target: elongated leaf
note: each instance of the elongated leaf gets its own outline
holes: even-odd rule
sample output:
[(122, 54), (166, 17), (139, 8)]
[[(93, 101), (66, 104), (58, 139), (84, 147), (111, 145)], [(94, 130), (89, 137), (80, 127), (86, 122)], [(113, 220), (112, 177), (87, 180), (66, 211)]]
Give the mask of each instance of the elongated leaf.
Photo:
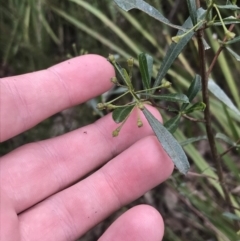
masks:
[(240, 41), (240, 36), (236, 37), (235, 38), (231, 40), (226, 42), (226, 44), (232, 44)]
[(186, 30), (180, 26), (172, 24), (169, 20), (162, 15), (158, 10), (146, 2), (142, 0), (114, 0), (115, 3), (122, 9), (126, 11), (128, 11), (132, 9), (138, 9), (144, 12), (150, 16), (167, 25), (177, 29)]
[(240, 112), (238, 108), (235, 106), (231, 100), (223, 90), (211, 79), (209, 79), (208, 84), (208, 88), (211, 93), (223, 103), (229, 108), (235, 112), (236, 114), (240, 116)]
[(126, 119), (129, 115), (135, 106), (136, 105), (132, 105), (130, 106), (120, 107), (114, 110), (112, 114), (113, 119), (116, 123), (120, 123)]
[(230, 48), (226, 46), (227, 47), (225, 47), (230, 54), (238, 61), (240, 61), (240, 56), (234, 51)]
[(121, 68), (121, 72), (123, 77), (123, 79), (126, 85), (130, 88), (132, 86), (130, 78), (126, 70), (127, 69)]
[(145, 116), (153, 130), (159, 141), (164, 149), (172, 160), (173, 162), (181, 173), (186, 174), (188, 171), (190, 167), (187, 157), (185, 153), (180, 145), (177, 141), (167, 129), (150, 113), (146, 107), (144, 107), (143, 112)]
[(237, 215), (229, 212), (224, 212), (223, 215), (224, 216), (231, 220), (236, 220), (240, 221), (240, 216)]
[[(201, 80), (201, 76), (200, 75), (196, 75), (191, 83), (191, 84), (187, 92), (187, 95), (190, 103), (194, 98), (195, 98), (197, 94), (202, 88)], [(183, 105), (182, 103), (181, 110), (183, 110), (189, 105), (184, 103)]]
[(193, 80), (187, 92), (187, 96), (188, 96), (190, 102), (195, 98), (197, 94), (202, 88), (201, 80), (201, 76), (200, 75), (196, 75)]
[(194, 34), (194, 31), (192, 31), (179, 40), (179, 42), (177, 43), (173, 43), (170, 45), (164, 58), (161, 66), (158, 73), (154, 83), (153, 87), (155, 87), (161, 84), (163, 78), (164, 78), (168, 71), (171, 66), (175, 60), (189, 41), (190, 41)]
[(153, 58), (149, 55), (144, 53), (140, 53), (138, 57), (139, 61), (139, 66), (142, 78), (144, 89), (149, 89), (151, 86), (151, 81), (153, 66)]
[[(194, 34), (194, 31), (191, 31), (183, 37), (177, 42), (179, 43), (172, 43), (169, 47), (165, 56), (162, 62), (162, 64), (160, 68), (154, 83), (153, 87), (159, 86), (160, 85), (163, 78), (164, 78), (168, 71), (171, 66), (175, 60), (189, 41), (190, 41)], [(185, 28), (190, 28), (193, 26), (192, 23), (191, 18), (189, 17), (182, 26)], [(204, 11), (201, 7), (197, 12), (199, 17), (197, 18), (202, 19), (205, 14), (205, 9)], [(184, 33), (180, 31), (179, 30), (177, 36), (178, 36)]]
[(216, 6), (220, 9), (227, 9), (235, 11), (235, 10), (239, 10), (240, 8), (236, 5), (231, 4), (227, 5), (218, 5)]
[(234, 146), (237, 144), (227, 136), (225, 134), (221, 133), (217, 133), (215, 136), (216, 139), (219, 139), (229, 144), (230, 145)]
[(198, 141), (203, 140), (207, 140), (207, 136), (205, 134), (204, 136), (200, 136), (186, 139), (185, 141), (180, 142), (181, 147), (182, 146), (185, 146), (189, 144), (191, 144)]
[(120, 54), (126, 58), (130, 57), (129, 56), (128, 53), (123, 50), (120, 48), (107, 38), (93, 30), (86, 25), (81, 22), (75, 18), (74, 18), (69, 14), (68, 14), (60, 9), (56, 8), (52, 6), (51, 9), (52, 10), (67, 21), (72, 24), (77, 28), (86, 33), (90, 36), (96, 39), (103, 44), (107, 46), (112, 50), (115, 52)]
[(204, 111), (204, 110), (206, 106), (203, 102), (198, 102), (194, 104), (183, 112), (187, 114), (197, 111)]
[(164, 125), (167, 130), (171, 133), (173, 134), (177, 129), (179, 125), (181, 117), (181, 114), (178, 114), (178, 115), (170, 119), (166, 122), (165, 123)]
[(187, 0), (187, 1), (188, 8), (190, 15), (193, 25), (196, 25), (197, 23), (197, 13), (196, 0)]
[(143, 95), (148, 96), (154, 99), (164, 100), (167, 101), (174, 102), (178, 102), (189, 103), (189, 100), (187, 96), (183, 94), (177, 93), (172, 93), (168, 94), (155, 95), (151, 94), (145, 94)]
[[(240, 23), (240, 19), (235, 18), (234, 16), (229, 16), (231, 17), (223, 18), (223, 21), (225, 25), (234, 24), (238, 24)], [(213, 25), (216, 26), (222, 26), (222, 22), (220, 20), (216, 20)]]

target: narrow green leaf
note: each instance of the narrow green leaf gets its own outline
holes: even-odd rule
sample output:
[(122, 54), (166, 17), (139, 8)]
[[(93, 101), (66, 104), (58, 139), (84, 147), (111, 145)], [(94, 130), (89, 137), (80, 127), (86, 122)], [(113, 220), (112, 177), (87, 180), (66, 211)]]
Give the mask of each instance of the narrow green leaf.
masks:
[(185, 153), (182, 148), (177, 141), (167, 129), (150, 113), (146, 107), (144, 107), (143, 112), (145, 116), (153, 130), (159, 141), (164, 149), (172, 160), (173, 162), (181, 173), (186, 174), (188, 171), (190, 167), (187, 157)]
[[(187, 92), (187, 95), (190, 103), (194, 98), (195, 98), (197, 94), (202, 88), (201, 81), (201, 77), (200, 75), (196, 75), (191, 83), (191, 84)], [(184, 103), (183, 105), (182, 103), (181, 110), (187, 109), (185, 108), (189, 105)]]
[(231, 44), (232, 44), (240, 41), (240, 36), (236, 37), (235, 38), (231, 40), (226, 42), (225, 44), (228, 44), (226, 45)]
[(127, 69), (121, 68), (121, 74), (122, 72), (123, 79), (126, 85), (127, 85), (130, 89), (132, 85), (131, 82), (130, 78), (126, 70)]
[(149, 89), (151, 86), (151, 81), (153, 66), (153, 58), (149, 55), (144, 53), (140, 53), (138, 57), (139, 62), (139, 66), (142, 78), (144, 89)]
[(181, 147), (182, 146), (185, 146), (189, 144), (191, 144), (198, 141), (203, 140), (207, 140), (207, 136), (205, 134), (204, 136), (200, 136), (186, 139), (185, 141), (180, 142)]
[(165, 123), (164, 125), (167, 130), (171, 133), (173, 134), (177, 129), (179, 125), (181, 117), (181, 114), (178, 114), (178, 115), (170, 119), (166, 122)]
[(206, 106), (203, 102), (198, 102), (192, 105), (192, 106), (185, 110), (184, 111), (185, 114), (187, 114), (197, 111), (204, 111), (204, 110)]
[[(194, 34), (194, 31), (191, 31), (179, 40), (178, 43), (173, 42), (169, 47), (165, 56), (163, 60), (160, 68), (154, 83), (153, 87), (159, 86), (160, 85), (163, 78), (164, 78), (168, 71), (171, 66), (175, 60), (189, 41), (190, 41)], [(184, 23), (182, 26), (185, 28), (190, 28), (193, 26), (192, 23), (190, 16)], [(204, 11), (201, 7), (197, 12), (200, 20), (205, 14), (205, 9)], [(178, 36), (183, 34), (183, 31), (178, 31), (177, 37)]]
[(75, 18), (72, 17), (71, 14), (68, 14), (60, 9), (56, 8), (52, 6), (51, 9), (53, 11), (60, 16), (77, 28), (86, 33), (90, 36), (96, 39), (104, 45), (105, 45), (112, 50), (117, 53), (118, 53), (126, 58), (129, 57), (128, 53), (124, 51), (124, 50), (120, 48), (107, 38), (97, 32), (81, 22)]
[(227, 47), (225, 47), (230, 54), (238, 61), (240, 61), (240, 56), (234, 51), (230, 48), (226, 46)]
[(196, 25), (197, 23), (197, 13), (196, 0), (187, 0), (188, 9), (193, 25)]
[(201, 77), (200, 75), (196, 75), (193, 80), (187, 92), (187, 96), (188, 96), (190, 102), (194, 99), (199, 91), (201, 91), (202, 87), (201, 81)]
[(235, 122), (235, 121), (231, 116), (229, 112), (229, 110), (226, 105), (222, 104), (223, 106), (224, 115), (225, 115), (227, 122), (226, 121), (227, 125), (231, 131), (231, 136), (232, 134), (233, 138), (237, 140), (239, 137), (237, 127), (237, 122)]
[(136, 105), (132, 105), (128, 106), (120, 107), (116, 109), (112, 112), (112, 114), (113, 120), (117, 123), (121, 123), (123, 121), (127, 118), (135, 106)]
[(224, 216), (231, 220), (236, 220), (240, 221), (240, 216), (237, 215), (229, 212), (224, 212), (223, 215)]
[[(230, 16), (226, 18), (223, 18), (223, 21), (225, 25), (234, 24), (238, 24), (240, 23), (240, 19), (238, 19), (233, 16)], [(222, 22), (220, 20), (216, 20), (213, 25), (216, 26), (222, 26)]]
[(189, 103), (189, 100), (187, 96), (183, 94), (179, 93), (172, 93), (168, 94), (155, 95), (151, 94), (144, 94), (144, 96), (148, 96), (154, 99), (164, 100), (167, 101), (174, 102), (178, 102)]
[(150, 16), (165, 24), (169, 26), (177, 29), (186, 30), (180, 26), (172, 24), (169, 20), (162, 15), (158, 10), (146, 2), (142, 0), (114, 0), (115, 3), (122, 9), (126, 11), (128, 11), (132, 9), (138, 9), (144, 12)]
[(208, 84), (208, 88), (211, 93), (223, 103), (229, 108), (235, 112), (236, 114), (240, 116), (240, 112), (236, 106), (235, 106), (231, 100), (223, 90), (211, 79), (209, 79)]
[(218, 5), (216, 6), (220, 9), (226, 9), (236, 11), (234, 10), (239, 10), (240, 8), (236, 5), (231, 4), (227, 5)]
[(235, 146), (237, 144), (227, 136), (225, 134), (221, 133), (217, 133), (215, 136), (216, 139), (219, 139), (227, 143), (232, 146)]
[(190, 32), (182, 38), (180, 39), (178, 43), (172, 43), (169, 47), (165, 56), (163, 60), (160, 68), (154, 83), (153, 87), (159, 86), (161, 83), (163, 78), (164, 78), (168, 71), (171, 66), (175, 60), (189, 41), (190, 41), (194, 34), (194, 31), (192, 31)]

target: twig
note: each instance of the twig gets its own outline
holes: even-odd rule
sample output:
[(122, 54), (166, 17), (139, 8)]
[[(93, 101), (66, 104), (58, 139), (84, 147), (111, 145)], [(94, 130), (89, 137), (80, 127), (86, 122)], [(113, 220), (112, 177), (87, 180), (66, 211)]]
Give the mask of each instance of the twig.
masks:
[[(207, 135), (210, 147), (212, 158), (216, 165), (217, 173), (219, 180), (219, 182), (222, 188), (224, 194), (225, 200), (229, 210), (232, 210), (231, 205), (231, 201), (229, 192), (226, 185), (224, 181), (222, 164), (220, 158), (219, 154), (218, 156), (213, 130), (211, 124), (212, 123), (209, 99), (208, 86), (208, 78), (206, 68), (206, 54), (203, 42), (203, 30), (198, 30), (196, 34), (198, 44), (198, 48), (200, 63), (200, 73), (202, 81), (202, 94), (203, 102), (205, 103), (206, 107), (204, 111), (204, 117), (206, 122), (205, 123)], [(200, 7), (200, 3), (199, 0), (197, 1), (198, 7)]]
[[(222, 44), (217, 51), (211, 63), (206, 75), (208, 80), (209, 78), (209, 76), (212, 71), (213, 68), (216, 63), (218, 58), (220, 54), (224, 48), (224, 45)], [(235, 26), (235, 24), (231, 24), (228, 30), (231, 31), (232, 31)], [(226, 42), (227, 41), (227, 37), (225, 36), (223, 40), (223, 42)], [(237, 18), (240, 18), (240, 15), (238, 15)]]
[[(238, 147), (234, 145), (235, 146), (232, 146), (222, 153), (221, 152), (220, 157), (222, 157), (233, 149)], [(240, 143), (240, 139), (234, 144), (238, 145)]]
[(203, 174), (196, 173), (192, 172), (188, 172), (187, 175), (192, 176), (202, 177), (212, 179), (217, 182), (219, 182), (219, 180), (211, 176)]
[(197, 119), (189, 116), (185, 114), (181, 116), (183, 116), (183, 117), (191, 121), (196, 122), (204, 122), (205, 124), (206, 121), (201, 119)]

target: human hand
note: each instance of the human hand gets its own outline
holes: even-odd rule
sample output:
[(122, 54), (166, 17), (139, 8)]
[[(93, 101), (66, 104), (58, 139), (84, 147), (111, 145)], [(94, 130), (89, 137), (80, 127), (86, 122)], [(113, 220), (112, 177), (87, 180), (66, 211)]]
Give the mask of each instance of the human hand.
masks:
[[(166, 180), (173, 170), (173, 165), (170, 159), (159, 144), (147, 122), (142, 115), (143, 126), (140, 130), (136, 125), (137, 110), (129, 118), (118, 137), (113, 138), (111, 133), (116, 127), (110, 114), (92, 124), (55, 138), (25, 145), (2, 157), (0, 163), (1, 192), (0, 199), (0, 241), (15, 241), (19, 240), (30, 241), (58, 241), (75, 240), (119, 208), (136, 199), (155, 186)], [(0, 93), (0, 138), (1, 142), (29, 129), (50, 116), (69, 107), (82, 103), (108, 90), (111, 86), (110, 78), (114, 76), (114, 71), (112, 67), (104, 58), (94, 55), (87, 55), (69, 60), (45, 70), (23, 75), (1, 79)], [(117, 219), (106, 231), (99, 240), (104, 241), (109, 240), (119, 241), (138, 240), (160, 240), (163, 235), (163, 222), (159, 213), (152, 207), (145, 205), (140, 205), (129, 210)], [(151, 107), (148, 108), (160, 119), (159, 113)]]

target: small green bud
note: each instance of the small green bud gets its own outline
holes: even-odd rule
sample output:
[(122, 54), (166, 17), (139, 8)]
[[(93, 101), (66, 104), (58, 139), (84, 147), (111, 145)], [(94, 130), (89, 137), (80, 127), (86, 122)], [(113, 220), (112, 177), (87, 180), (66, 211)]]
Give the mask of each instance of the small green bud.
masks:
[(116, 63), (114, 55), (109, 54), (108, 59), (112, 64)]
[(112, 136), (115, 137), (117, 137), (118, 136), (120, 131), (120, 127), (117, 128), (117, 129), (112, 132)]
[(144, 106), (142, 102), (139, 102), (138, 104), (138, 108), (141, 110), (145, 109), (144, 108)]
[(106, 108), (106, 104), (102, 103), (98, 103), (97, 105), (97, 109), (102, 110)]
[(111, 80), (111, 82), (117, 85), (118, 84), (119, 84), (116, 77), (112, 77)]
[(182, 36), (180, 35), (176, 35), (178, 36), (175, 36), (171, 38), (173, 42), (177, 43), (181, 40)]
[(127, 61), (128, 67), (131, 68), (132, 68), (134, 63), (134, 59), (133, 58), (129, 58)]
[(198, 102), (194, 104), (190, 107), (182, 112), (182, 113), (187, 114), (197, 111), (204, 111), (206, 106), (206, 104), (202, 102)]
[(107, 104), (107, 107), (106, 105), (107, 110), (112, 110), (117, 108), (117, 106), (111, 104)]
[(225, 32), (225, 34), (227, 38), (227, 40), (230, 40), (234, 38), (236, 34), (235, 33), (228, 30)]
[(171, 83), (171, 82), (165, 80), (163, 81), (162, 82), (162, 86), (161, 84), (162, 88), (170, 88), (172, 84)]
[(140, 118), (138, 118), (137, 123), (137, 125), (139, 128), (143, 126), (143, 123)]

